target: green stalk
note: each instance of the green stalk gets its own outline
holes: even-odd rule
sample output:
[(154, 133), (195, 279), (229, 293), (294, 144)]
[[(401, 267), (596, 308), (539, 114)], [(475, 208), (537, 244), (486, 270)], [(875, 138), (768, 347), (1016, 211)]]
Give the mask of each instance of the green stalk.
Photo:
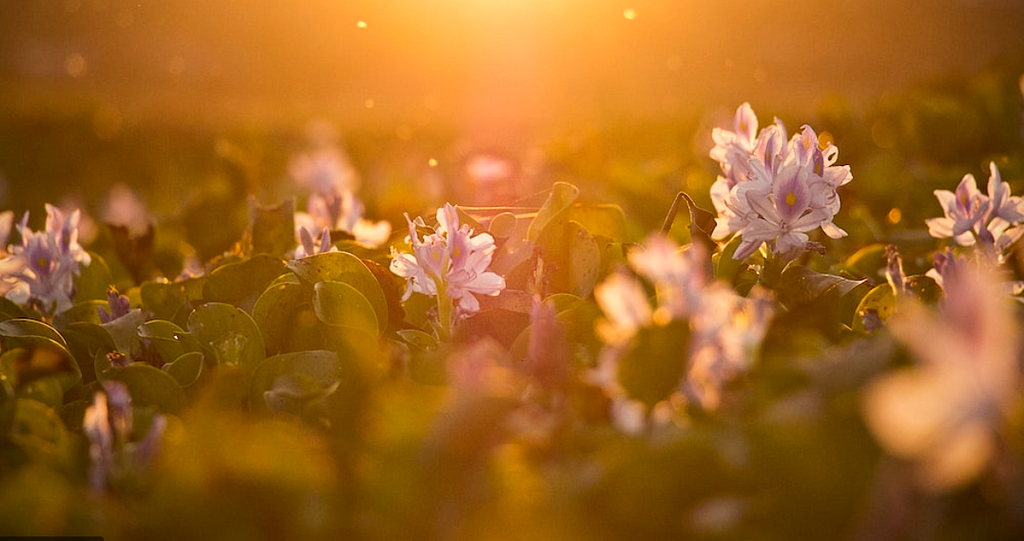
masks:
[(447, 297), (444, 291), (444, 284), (438, 284), (437, 304), (438, 314), (438, 338), (440, 342), (450, 342), (452, 335), (453, 311), (451, 299)]

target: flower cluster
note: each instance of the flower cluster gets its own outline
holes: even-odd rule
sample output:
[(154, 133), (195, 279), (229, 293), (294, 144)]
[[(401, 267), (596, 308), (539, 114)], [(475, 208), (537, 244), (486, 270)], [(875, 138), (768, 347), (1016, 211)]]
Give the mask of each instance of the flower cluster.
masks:
[(993, 461), (999, 447), (998, 430), (1018, 400), (1022, 377), (1018, 361), (1019, 335), (1012, 305), (1003, 295), (1004, 283), (993, 266), (966, 264), (947, 253), (939, 266), (945, 293), (942, 315), (936, 315), (914, 301), (902, 307), (889, 323), (890, 329), (920, 361), (916, 365), (885, 376), (867, 388), (864, 398), (864, 409), (868, 426), (883, 445), (893, 455), (914, 461), (919, 482), (926, 490), (943, 491), (962, 486), (975, 478)]
[(409, 230), (408, 242), (413, 253), (400, 253), (392, 246), (390, 268), (393, 273), (407, 279), (407, 286), (403, 300), (407, 300), (412, 293), (416, 292), (438, 298), (438, 310), (442, 329), (450, 330), (451, 302), (455, 301), (460, 314), (467, 315), (477, 312), (481, 307), (475, 295), (498, 295), (505, 287), (505, 281), (502, 276), (487, 270), (496, 249), (493, 238), (488, 233), (474, 234), (468, 225), (461, 224), (455, 206), (448, 203), (436, 211), (437, 225), (433, 232), (421, 237), (417, 229), (427, 227), (422, 219), (411, 220), (406, 214)]
[(719, 241), (737, 233), (743, 239), (734, 254), (735, 259), (745, 259), (768, 241), (774, 254), (791, 260), (805, 249), (809, 240), (808, 232), (818, 228), (831, 238), (841, 238), (847, 234), (832, 222), (841, 207), (837, 189), (853, 180), (849, 166), (837, 166), (838, 149), (830, 143), (822, 144), (814, 130), (806, 125), (788, 141), (785, 127), (779, 120), (758, 132), (758, 120), (749, 104), (745, 103), (738, 108), (734, 120), (734, 131), (715, 128), (712, 134), (715, 145), (709, 155), (720, 164), (723, 173), (711, 187), (711, 197), (718, 214), (713, 238)]
[(47, 317), (72, 307), (75, 291), (74, 278), (80, 274), (80, 266), (91, 263), (90, 255), (78, 244), (78, 226), (81, 213), (76, 210), (66, 217), (59, 208), (46, 204), (47, 218), (44, 230), (34, 232), (27, 226), (28, 216), (27, 212), (18, 226), (21, 244), (9, 246), (9, 255), (0, 261), (0, 285), (6, 297), (19, 304), (33, 307)]
[(92, 489), (98, 491), (106, 489), (110, 481), (131, 470), (147, 464), (158, 454), (167, 422), (165, 417), (159, 414), (154, 415), (148, 431), (142, 440), (131, 442), (133, 419), (132, 400), (126, 385), (116, 380), (102, 381), (102, 390), (94, 395), (92, 404), (86, 408), (83, 418), (83, 431), (89, 442), (89, 455), (90, 459), (89, 484)]
[(1001, 260), (1007, 251), (1024, 233), (1024, 199), (1011, 195), (1010, 187), (1003, 181), (995, 163), (991, 162), (987, 194), (982, 194), (978, 189), (975, 177), (969, 173), (964, 176), (954, 192), (946, 190), (934, 190), (935, 195), (943, 209), (944, 217), (926, 219), (930, 235), (936, 238), (951, 238), (960, 246), (976, 246)]
[(624, 272), (614, 273), (594, 289), (594, 296), (607, 318), (598, 322), (596, 331), (607, 347), (601, 353), (598, 366), (589, 376), (589, 381), (601, 387), (612, 400), (612, 418), (625, 430), (632, 431), (640, 426), (645, 407), (632, 396), (622, 383), (622, 360), (651, 329), (665, 329), (678, 336), (689, 334), (683, 350), (657, 351), (657, 355), (671, 357), (683, 375), (668, 401), (657, 404), (654, 408), (666, 411), (662, 405), (682, 401), (713, 409), (719, 404), (721, 385), (748, 370), (754, 352), (762, 340), (771, 316), (770, 304), (765, 297), (743, 298), (722, 282), (708, 282), (704, 268), (706, 257), (698, 244), (682, 250), (669, 239), (656, 235), (628, 254), (629, 266), (641, 277), (654, 286), (656, 302), (653, 306), (642, 284)]
[(310, 237), (320, 235), (323, 229), (343, 231), (352, 235), (356, 241), (371, 247), (381, 246), (391, 235), (391, 224), (386, 221), (372, 222), (364, 218), (365, 207), (355, 193), (358, 186), (358, 176), (345, 155), (332, 147), (324, 147), (298, 156), (290, 163), (289, 172), (297, 183), (308, 188), (312, 191), (307, 202), (307, 211), (296, 213), (295, 220), (297, 237), (305, 229)]

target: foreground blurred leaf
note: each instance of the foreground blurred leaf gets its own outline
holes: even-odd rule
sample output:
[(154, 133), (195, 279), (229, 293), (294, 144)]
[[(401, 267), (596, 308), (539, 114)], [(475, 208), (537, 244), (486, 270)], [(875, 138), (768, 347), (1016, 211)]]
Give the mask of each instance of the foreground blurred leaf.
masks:
[(690, 333), (689, 322), (684, 321), (673, 321), (667, 326), (642, 329), (634, 338), (634, 342), (620, 361), (618, 376), (619, 382), (630, 397), (640, 401), (649, 409), (662, 400), (666, 399), (678, 386), (685, 371)]
[(50, 407), (39, 401), (28, 399), (16, 399), (15, 410), (10, 440), (24, 451), (33, 462), (56, 464), (66, 460), (69, 450), (69, 437), (60, 418)]

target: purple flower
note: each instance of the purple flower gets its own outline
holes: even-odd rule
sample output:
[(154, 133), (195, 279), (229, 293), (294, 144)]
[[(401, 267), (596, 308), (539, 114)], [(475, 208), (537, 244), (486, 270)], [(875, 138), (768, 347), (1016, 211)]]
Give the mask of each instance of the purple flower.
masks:
[(737, 112), (735, 123), (737, 132), (716, 129), (713, 134), (716, 144), (710, 156), (718, 161), (724, 174), (711, 187), (711, 198), (718, 214), (712, 237), (721, 241), (736, 233), (743, 239), (733, 257), (738, 260), (750, 256), (765, 243), (769, 243), (775, 255), (788, 259), (798, 256), (808, 245), (810, 231), (819, 228), (831, 238), (841, 238), (847, 234), (832, 222), (841, 207), (837, 189), (853, 180), (849, 166), (835, 166), (839, 150), (829, 142), (823, 149), (815, 131), (806, 125), (786, 143), (786, 130), (779, 121), (763, 130), (754, 138), (756, 120), (748, 104), (743, 104)]
[(11, 247), (9, 256), (0, 261), (0, 279), (5, 285), (7, 297), (20, 304), (34, 307), (47, 317), (72, 306), (74, 295), (74, 278), (80, 273), (80, 265), (88, 265), (91, 261), (89, 254), (77, 243), (80, 214), (77, 210), (66, 217), (57, 207), (46, 204), (47, 217), (45, 231), (34, 232), (27, 227), (28, 213), (26, 213), (18, 227), (22, 243)]

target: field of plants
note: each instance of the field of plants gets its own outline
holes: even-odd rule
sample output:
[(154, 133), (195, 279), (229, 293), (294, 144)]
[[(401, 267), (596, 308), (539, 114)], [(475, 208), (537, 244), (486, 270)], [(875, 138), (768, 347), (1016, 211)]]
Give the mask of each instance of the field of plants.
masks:
[[(1024, 252), (1024, 61), (1007, 59), (974, 73), (918, 85), (862, 106), (835, 96), (804, 119), (774, 110), (771, 103), (737, 103), (729, 115), (609, 120), (565, 129), (525, 152), (459, 146), (456, 134), (359, 131), (321, 120), (303, 129), (180, 130), (151, 125), (103, 138), (104, 117), (67, 111), (50, 123), (7, 111), (0, 122), (0, 300), (0, 535), (96, 535), (108, 539), (447, 539), (750, 539), (1020, 539), (1024, 534)], [(82, 182), (59, 193), (46, 180), (74, 168)]]

